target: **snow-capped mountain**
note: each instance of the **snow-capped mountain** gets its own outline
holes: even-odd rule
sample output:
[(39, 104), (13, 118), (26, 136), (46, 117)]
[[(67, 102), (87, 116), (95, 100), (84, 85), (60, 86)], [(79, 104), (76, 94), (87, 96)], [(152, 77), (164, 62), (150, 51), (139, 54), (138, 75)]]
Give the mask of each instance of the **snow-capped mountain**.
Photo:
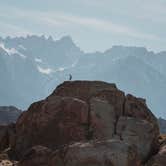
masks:
[(116, 83), (119, 88), (126, 91), (126, 93), (130, 93), (147, 99), (147, 104), (156, 115), (166, 118), (165, 112), (166, 84), (166, 52), (155, 53), (142, 47), (134, 47), (114, 46), (110, 49), (104, 52), (85, 53), (76, 46), (70, 37), (64, 37), (59, 40), (53, 40), (52, 37), (46, 38), (43, 36), (29, 36), (25, 37), (12, 38), (8, 37), (4, 39), (0, 38), (0, 74), (1, 78), (0, 95), (0, 105), (14, 105), (22, 109), (26, 109), (31, 103), (48, 95), (60, 83), (68, 79), (68, 75), (71, 73), (73, 75), (73, 79), (100, 80)]

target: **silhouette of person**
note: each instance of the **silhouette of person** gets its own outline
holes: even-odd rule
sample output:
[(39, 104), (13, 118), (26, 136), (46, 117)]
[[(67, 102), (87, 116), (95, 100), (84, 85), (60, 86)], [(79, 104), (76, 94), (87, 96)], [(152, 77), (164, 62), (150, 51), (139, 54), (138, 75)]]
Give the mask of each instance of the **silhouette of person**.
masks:
[(69, 79), (71, 82), (72, 78), (72, 75), (70, 73), (69, 75)]

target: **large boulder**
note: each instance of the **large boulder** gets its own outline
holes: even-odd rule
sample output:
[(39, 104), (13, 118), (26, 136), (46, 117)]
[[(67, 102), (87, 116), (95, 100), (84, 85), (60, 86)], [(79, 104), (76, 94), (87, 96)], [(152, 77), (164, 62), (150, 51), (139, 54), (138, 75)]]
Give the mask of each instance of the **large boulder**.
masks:
[(33, 147), (27, 151), (22, 159), (19, 163), (19, 166), (52, 166), (106, 166), (137, 166), (141, 166), (141, 162), (138, 157), (136, 147), (133, 145), (131, 145), (119, 140), (115, 140), (111, 139), (113, 140), (101, 141), (96, 141), (80, 143), (75, 143), (71, 145), (67, 145), (57, 150), (53, 151), (45, 147), (41, 146), (37, 146)]
[(93, 98), (90, 103), (91, 113), (90, 111), (91, 117), (90, 121), (91, 125), (90, 126), (93, 133), (93, 138), (96, 139), (108, 139), (113, 138), (113, 137), (115, 133), (116, 113), (113, 108), (111, 104), (109, 104), (107, 100), (102, 100), (95, 98)]
[(54, 154), (49, 166), (55, 166), (53, 165), (62, 166), (134, 166), (141, 166), (141, 163), (138, 157), (136, 147), (119, 140), (112, 140), (114, 139), (106, 141), (100, 142), (82, 143), (78, 143), (71, 145), (73, 146), (66, 147), (66, 149), (64, 149), (55, 153)]
[[(46, 98), (45, 100), (32, 104), (28, 110), (21, 115), (16, 124), (17, 137), (17, 141), (15, 149), (17, 154), (24, 151), (29, 148), (37, 144), (53, 148), (69, 143), (90, 139), (90, 131), (92, 127), (96, 132), (96, 138), (103, 138), (98, 131), (102, 129), (102, 125), (98, 117), (91, 115), (90, 110), (89, 103), (91, 96), (95, 95), (104, 90), (117, 90), (115, 84), (111, 84), (103, 82), (97, 81), (78, 81), (74, 82), (67, 82), (57, 87), (53, 94)], [(89, 121), (90, 118), (94, 122)]]
[[(112, 90), (103, 90), (97, 93), (92, 97), (91, 98), (89, 102), (91, 118), (91, 127), (93, 128), (94, 132), (94, 138), (100, 139), (100, 137), (103, 139), (108, 139), (113, 138), (116, 134), (116, 127), (117, 121), (119, 118), (119, 117), (123, 115), (123, 108), (125, 100), (125, 96), (124, 92), (121, 91), (113, 88)], [(96, 126), (93, 124), (97, 121), (99, 123), (96, 123), (101, 125), (97, 125), (97, 129)], [(95, 118), (96, 120), (93, 119)]]
[(58, 148), (66, 144), (86, 139), (85, 133), (85, 129), (87, 121), (88, 113), (88, 107), (85, 102), (75, 98), (53, 96), (43, 101), (32, 104), (28, 111), (22, 114), (18, 120), (16, 124), (17, 140), (15, 150), (20, 154), (25, 151), (29, 148), (36, 145), (42, 145), (51, 148)]
[(62, 84), (49, 96), (44, 100), (32, 104), (29, 109), (20, 116), (16, 124), (16, 134), (17, 132), (16, 144), (14, 148), (16, 154), (21, 158), (23, 153), (28, 149), (38, 145), (44, 146), (52, 150), (62, 148), (68, 144), (81, 141), (95, 140), (106, 141), (110, 139), (114, 139), (121, 140), (130, 146), (136, 146), (138, 157), (143, 163), (151, 154), (155, 153), (158, 148), (158, 142), (159, 130), (157, 120), (148, 108), (144, 99), (137, 98), (131, 95), (125, 96), (124, 92), (118, 90), (114, 84), (97, 81), (69, 81)]
[[(138, 145), (140, 151), (141, 157), (146, 160), (147, 157), (148, 159), (148, 155), (155, 153), (158, 149), (159, 145), (158, 142), (159, 132), (159, 128), (157, 119), (152, 113), (147, 106), (146, 103), (145, 99), (135, 97), (129, 94), (126, 97), (125, 103), (124, 106), (124, 117), (131, 117), (135, 119), (123, 118), (121, 119), (123, 122), (127, 119), (126, 123), (128, 127), (125, 129), (130, 131), (124, 131), (123, 134), (125, 137), (125, 132), (127, 133), (126, 137), (128, 137), (132, 133), (136, 133), (133, 135), (133, 139), (135, 134), (137, 134), (137, 137), (142, 139), (141, 140), (140, 142), (137, 142), (139, 139), (134, 143)], [(140, 150), (141, 146), (142, 148), (144, 147), (145, 149)], [(142, 132), (141, 134), (141, 130), (142, 128)], [(130, 129), (128, 128), (129, 126), (130, 128)], [(146, 143), (147, 141), (147, 145)]]
[(154, 127), (153, 124), (141, 119), (137, 119), (132, 117), (120, 117), (117, 124), (117, 133), (120, 137), (120, 139), (127, 143), (135, 145), (137, 148), (138, 153), (140, 158), (142, 161), (146, 161), (150, 155), (151, 155), (157, 151), (156, 147), (158, 147), (155, 141), (156, 141), (157, 136), (154, 131)]

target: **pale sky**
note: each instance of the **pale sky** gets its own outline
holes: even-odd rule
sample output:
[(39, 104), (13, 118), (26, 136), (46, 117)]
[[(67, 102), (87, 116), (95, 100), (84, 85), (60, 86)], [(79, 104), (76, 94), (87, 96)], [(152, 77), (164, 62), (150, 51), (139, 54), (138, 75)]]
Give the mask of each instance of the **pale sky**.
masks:
[(166, 0), (0, 0), (0, 36), (4, 37), (7, 36), (24, 36), (28, 34), (43, 34), (47, 36), (51, 35), (54, 39), (58, 39), (62, 36), (66, 35), (70, 35), (78, 46), (85, 51), (103, 51), (115, 45), (140, 46), (144, 46), (151, 50), (156, 51), (166, 50)]

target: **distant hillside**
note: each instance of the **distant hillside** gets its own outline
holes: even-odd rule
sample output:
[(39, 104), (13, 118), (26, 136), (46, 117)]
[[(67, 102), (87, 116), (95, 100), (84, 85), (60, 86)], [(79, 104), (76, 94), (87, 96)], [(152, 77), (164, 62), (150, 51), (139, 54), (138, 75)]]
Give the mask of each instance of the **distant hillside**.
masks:
[(161, 118), (159, 118), (158, 121), (160, 127), (160, 131), (162, 134), (166, 134), (166, 120)]
[(0, 106), (0, 125), (8, 124), (11, 123), (16, 122), (17, 119), (21, 113), (21, 110), (17, 109), (16, 107), (10, 106), (9, 107), (5, 106)]
[(116, 83), (119, 88), (127, 92), (146, 99), (149, 107), (156, 116), (166, 118), (164, 111), (166, 106), (165, 104), (166, 92), (166, 52), (155, 53), (142, 47), (134, 47), (114, 46), (110, 49), (104, 52), (85, 53), (76, 46), (71, 38), (67, 36), (57, 40), (52, 39), (51, 37), (47, 38), (43, 36), (36, 36), (32, 36), (12, 38), (8, 37), (4, 39), (0, 37), (0, 74), (1, 78), (0, 93), (0, 105), (14, 105), (19, 108), (23, 109), (27, 109), (32, 102), (45, 98), (59, 83), (69, 79), (69, 74), (72, 74), (74, 80), (101, 80)]

